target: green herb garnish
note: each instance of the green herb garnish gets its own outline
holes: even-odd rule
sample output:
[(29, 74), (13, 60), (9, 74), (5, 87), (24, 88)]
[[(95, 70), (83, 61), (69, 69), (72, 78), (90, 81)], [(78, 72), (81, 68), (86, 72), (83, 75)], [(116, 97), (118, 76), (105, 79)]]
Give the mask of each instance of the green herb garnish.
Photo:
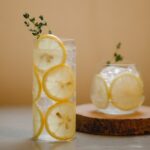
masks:
[(116, 51), (115, 51), (113, 56), (111, 60), (112, 61), (107, 61), (106, 64), (109, 64), (116, 63), (123, 60), (123, 56), (117, 52), (121, 49), (121, 45), (122, 45), (120, 41), (116, 46)]
[[(47, 26), (47, 23), (43, 16), (41, 15), (38, 17), (38, 19), (39, 17), (38, 22), (35, 17), (31, 17), (29, 13), (24, 13), (23, 16), (25, 20), (24, 23), (32, 34), (34, 36), (37, 38), (39, 38), (40, 35), (43, 31), (43, 27)], [(48, 33), (51, 34), (52, 34), (51, 30), (49, 30)]]

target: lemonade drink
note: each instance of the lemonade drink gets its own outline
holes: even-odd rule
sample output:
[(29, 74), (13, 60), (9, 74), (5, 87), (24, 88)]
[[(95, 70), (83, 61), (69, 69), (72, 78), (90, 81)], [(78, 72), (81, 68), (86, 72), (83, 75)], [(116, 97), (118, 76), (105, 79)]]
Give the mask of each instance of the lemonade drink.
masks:
[(75, 108), (75, 70), (76, 66), (75, 59), (75, 46), (74, 41), (70, 39), (66, 40), (65, 39), (61, 40), (57, 37), (51, 34), (47, 34), (45, 35), (41, 35), (37, 41), (37, 45), (33, 52), (34, 59), (33, 62), (34, 66), (33, 73), (33, 117), (34, 139), (38, 139), (52, 141), (66, 141), (70, 140), (74, 137), (75, 133), (75, 117), (76, 113)]
[(97, 107), (98, 111), (108, 114), (129, 114), (134, 112), (141, 106), (144, 101), (143, 88), (143, 83), (141, 79), (140, 75), (135, 66), (136, 65), (121, 64), (123, 65), (113, 64), (112, 65), (108, 65), (101, 70), (95, 77), (93, 82), (91, 95), (91, 99), (94, 105)]

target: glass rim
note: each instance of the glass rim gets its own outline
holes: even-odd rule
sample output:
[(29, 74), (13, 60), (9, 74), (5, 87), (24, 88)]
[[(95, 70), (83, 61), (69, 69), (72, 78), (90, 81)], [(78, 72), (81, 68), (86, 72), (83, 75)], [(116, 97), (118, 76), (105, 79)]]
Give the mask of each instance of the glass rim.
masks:
[(64, 41), (62, 42), (69, 41), (74, 41), (76, 40), (72, 38), (68, 38), (60, 37), (60, 40)]
[(131, 66), (136, 66), (136, 64), (130, 63), (114, 63), (112, 64), (105, 64), (105, 66), (124, 66), (122, 67)]
[[(57, 36), (60, 40), (64, 42), (67, 41), (75, 41), (75, 39), (73, 38), (61, 37)], [(36, 39), (33, 39), (34, 43), (35, 42), (39, 39), (34, 38)]]

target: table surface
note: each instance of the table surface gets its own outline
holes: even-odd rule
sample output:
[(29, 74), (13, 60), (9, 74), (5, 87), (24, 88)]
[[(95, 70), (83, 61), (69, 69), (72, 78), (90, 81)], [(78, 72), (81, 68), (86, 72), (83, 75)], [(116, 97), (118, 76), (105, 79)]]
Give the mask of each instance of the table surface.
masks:
[(145, 150), (149, 150), (150, 148), (150, 136), (145, 136), (123, 137), (104, 136), (88, 135), (90, 134), (77, 133), (77, 134), (76, 138), (72, 141), (70, 142), (66, 142), (52, 143), (45, 141), (35, 141), (31, 140), (32, 132), (32, 117), (31, 108), (29, 107), (5, 107), (1, 108), (0, 109), (0, 150), (135, 150), (140, 150), (138, 149)]

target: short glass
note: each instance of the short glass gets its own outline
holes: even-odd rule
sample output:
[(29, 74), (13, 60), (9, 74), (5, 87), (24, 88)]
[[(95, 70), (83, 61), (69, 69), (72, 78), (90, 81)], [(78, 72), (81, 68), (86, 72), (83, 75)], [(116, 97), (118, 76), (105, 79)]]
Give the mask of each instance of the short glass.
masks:
[(52, 142), (59, 141), (69, 141), (74, 138), (75, 134), (75, 130), (76, 118), (75, 120), (76, 112), (75, 110), (76, 100), (75, 94), (76, 90), (75, 84), (76, 66), (76, 49), (75, 44), (73, 39), (61, 39), (61, 40), (57, 37), (53, 35), (45, 34), (47, 35), (41, 35), (37, 41), (36, 47), (33, 52), (33, 62), (34, 66), (33, 73), (33, 139), (47, 140)]
[(118, 115), (121, 114), (130, 114), (134, 112), (143, 104), (144, 100), (143, 87), (143, 83), (139, 72), (136, 68), (134, 64), (111, 64), (103, 67), (100, 72), (95, 75), (92, 86), (91, 97), (92, 103), (96, 106), (98, 111), (103, 113), (110, 114)]

